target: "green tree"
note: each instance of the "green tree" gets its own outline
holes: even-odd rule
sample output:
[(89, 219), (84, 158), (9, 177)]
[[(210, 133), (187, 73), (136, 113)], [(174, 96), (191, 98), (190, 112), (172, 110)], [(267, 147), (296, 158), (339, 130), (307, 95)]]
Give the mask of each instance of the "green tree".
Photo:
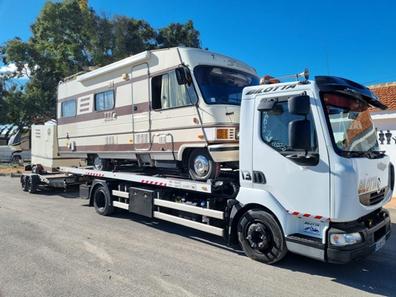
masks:
[(164, 28), (160, 29), (157, 38), (158, 46), (165, 48), (176, 46), (180, 46), (193, 47), (199, 48), (200, 46), (199, 32), (195, 29), (191, 20), (185, 24), (173, 23), (168, 26)]

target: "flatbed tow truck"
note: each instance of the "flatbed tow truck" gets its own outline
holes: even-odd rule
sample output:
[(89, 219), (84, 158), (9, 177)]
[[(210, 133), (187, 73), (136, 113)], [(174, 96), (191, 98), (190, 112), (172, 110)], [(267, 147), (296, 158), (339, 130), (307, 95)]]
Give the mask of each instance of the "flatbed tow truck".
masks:
[(341, 77), (320, 76), (312, 80), (304, 79), (293, 82), (280, 83), (275, 80), (268, 84), (245, 88), (242, 97), (240, 124), (240, 151), (239, 170), (222, 175), (217, 179), (204, 182), (160, 173), (152, 174), (123, 171), (121, 167), (112, 171), (97, 170), (88, 166), (78, 167), (68, 166), (60, 167), (57, 174), (47, 173), (38, 165), (21, 177), (22, 189), (33, 193), (44, 187), (64, 188), (78, 184), (81, 197), (87, 199), (100, 215), (109, 216), (115, 208), (125, 209), (132, 213), (167, 221), (224, 237), (229, 244), (239, 244), (247, 255), (253, 259), (269, 264), (279, 262), (288, 251), (330, 263), (344, 263), (367, 256), (383, 247), (391, 232), (389, 212), (381, 207), (391, 199), (394, 183), (394, 169), (387, 156), (378, 149), (377, 137), (368, 110), (369, 106), (387, 108), (365, 87)]

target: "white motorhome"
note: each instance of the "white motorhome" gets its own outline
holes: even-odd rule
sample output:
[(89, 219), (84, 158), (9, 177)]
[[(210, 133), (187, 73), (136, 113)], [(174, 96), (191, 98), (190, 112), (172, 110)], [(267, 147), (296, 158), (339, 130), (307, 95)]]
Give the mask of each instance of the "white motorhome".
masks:
[(58, 85), (58, 139), (60, 156), (87, 159), (99, 169), (110, 169), (114, 161), (134, 160), (141, 166), (173, 168), (181, 168), (195, 180), (206, 180), (218, 176), (221, 166), (232, 168), (237, 167), (239, 148), (239, 114), (242, 90), (245, 86), (258, 85), (258, 78), (254, 69), (235, 59), (201, 49), (177, 47), (143, 52), (98, 69), (68, 78)]

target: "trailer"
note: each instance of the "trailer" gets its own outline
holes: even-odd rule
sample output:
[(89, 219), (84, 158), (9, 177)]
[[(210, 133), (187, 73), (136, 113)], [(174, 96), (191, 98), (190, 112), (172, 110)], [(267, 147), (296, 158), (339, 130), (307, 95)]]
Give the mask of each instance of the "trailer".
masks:
[(236, 197), (238, 187), (235, 180), (231, 178), (220, 179), (215, 181), (201, 182), (183, 178), (158, 175), (151, 175), (119, 171), (102, 171), (96, 170), (92, 167), (81, 168), (73, 167), (60, 167), (58, 173), (46, 173), (33, 168), (33, 172), (29, 172), (22, 175), (21, 180), (22, 189), (31, 193), (35, 193), (45, 188), (56, 188), (65, 190), (79, 185), (80, 197), (89, 200), (90, 205), (101, 215), (111, 215), (115, 207), (125, 209), (133, 213), (148, 217), (164, 220), (219, 236), (225, 236), (224, 229), (226, 218), (223, 202)]
[[(237, 170), (223, 170), (213, 179), (198, 181), (171, 171), (142, 167), (132, 168), (122, 164), (111, 171), (84, 166), (59, 166), (57, 173), (52, 172), (46, 173), (43, 167), (37, 165), (21, 177), (22, 189), (32, 192), (38, 191), (43, 187), (66, 188), (70, 185), (79, 185), (81, 197), (87, 199), (99, 214), (104, 216), (111, 215), (115, 208), (125, 209), (132, 213), (185, 226), (222, 237), (231, 245), (239, 244), (247, 256), (267, 264), (278, 263), (289, 251), (325, 262), (344, 263), (370, 255), (383, 247), (392, 233), (389, 212), (382, 207), (391, 200), (395, 178), (394, 167), (385, 153), (380, 151), (375, 130), (368, 110), (370, 106), (386, 108), (367, 88), (349, 80), (337, 77), (321, 76), (309, 81), (305, 73), (303, 80), (281, 83), (271, 77), (270, 84), (248, 87), (243, 90), (240, 120), (239, 162)], [(38, 137), (32, 140), (44, 141)]]

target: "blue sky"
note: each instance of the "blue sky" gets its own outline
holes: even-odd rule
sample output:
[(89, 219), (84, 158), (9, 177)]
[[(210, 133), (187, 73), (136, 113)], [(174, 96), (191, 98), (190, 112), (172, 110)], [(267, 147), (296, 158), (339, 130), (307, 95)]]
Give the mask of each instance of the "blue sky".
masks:
[[(173, 22), (184, 22), (191, 18), (201, 34), (202, 47), (240, 59), (255, 67), (259, 74), (279, 75), (297, 73), (308, 67), (313, 75), (328, 74), (346, 77), (364, 84), (396, 81), (396, 1), (392, 0), (308, 1), (222, 1), (208, 0), (190, 1), (182, 0), (170, 1), (152, 0), (148, 1), (120, 0), (116, 1), (98, 0), (90, 0), (89, 4), (99, 13), (109, 15), (126, 15), (147, 20), (153, 27), (159, 28)], [(26, 40), (30, 35), (30, 28), (45, 1), (41, 0), (0, 0), (0, 44), (16, 36)]]

